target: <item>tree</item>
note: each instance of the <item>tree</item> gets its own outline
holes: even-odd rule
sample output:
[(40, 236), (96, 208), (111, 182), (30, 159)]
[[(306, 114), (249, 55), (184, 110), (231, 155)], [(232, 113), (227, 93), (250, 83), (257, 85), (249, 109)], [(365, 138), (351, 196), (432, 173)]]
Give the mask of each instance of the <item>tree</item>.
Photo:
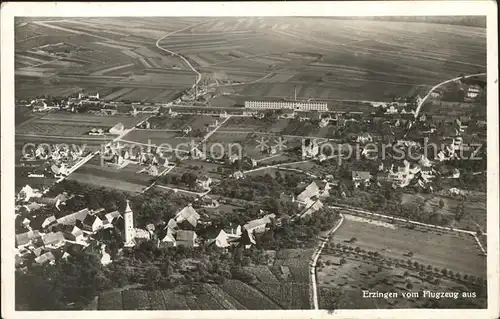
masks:
[(444, 275), (442, 276), (447, 276), (448, 270), (445, 268), (444, 267), (441, 271), (441, 273)]
[(406, 286), (407, 288), (411, 290), (412, 288), (413, 290), (413, 283), (412, 285), (409, 281)]
[(445, 204), (442, 198), (441, 200), (440, 198), (439, 203), (439, 208), (442, 209), (443, 208)]
[(157, 288), (161, 278), (161, 272), (156, 267), (152, 266), (146, 270), (145, 275), (145, 283), (146, 287), (150, 289), (154, 289)]

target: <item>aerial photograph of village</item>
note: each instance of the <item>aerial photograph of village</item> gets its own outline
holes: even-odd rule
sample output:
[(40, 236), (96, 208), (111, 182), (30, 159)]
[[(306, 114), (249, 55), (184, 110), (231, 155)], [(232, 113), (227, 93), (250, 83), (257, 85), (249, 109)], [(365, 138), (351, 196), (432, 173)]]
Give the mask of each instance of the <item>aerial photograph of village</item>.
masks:
[(15, 306), (17, 311), (62, 310), (298, 310), (445, 308), (487, 309), (486, 144), (486, 16), (290, 17), (15, 17), (15, 248)]

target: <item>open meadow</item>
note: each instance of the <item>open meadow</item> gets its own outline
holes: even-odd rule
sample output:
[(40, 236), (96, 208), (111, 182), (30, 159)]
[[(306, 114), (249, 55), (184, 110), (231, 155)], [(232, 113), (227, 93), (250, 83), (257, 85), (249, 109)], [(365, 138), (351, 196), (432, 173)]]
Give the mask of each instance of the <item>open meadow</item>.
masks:
[(462, 273), (485, 278), (486, 272), (486, 259), (473, 237), (467, 234), (457, 234), (446, 231), (415, 229), (410, 229), (385, 222), (374, 222), (368, 219), (347, 215), (344, 223), (335, 234), (333, 240), (337, 243), (347, 243), (351, 238), (356, 238), (355, 242), (350, 244), (368, 250), (377, 251), (384, 256), (400, 259), (408, 259), (407, 254), (412, 253), (411, 260), (434, 267), (450, 269)]
[(83, 18), (61, 19), (25, 18), (15, 29), (16, 71), (16, 98), (28, 98), (40, 95), (67, 96), (82, 90), (87, 91), (98, 88), (107, 94), (100, 94), (106, 99), (164, 102), (171, 101), (178, 93), (192, 86), (197, 76), (182, 59), (159, 49), (155, 44), (159, 40), (159, 46), (184, 56), (202, 76), (205, 83), (223, 88), (231, 88), (228, 98), (242, 95), (250, 99), (291, 98), (295, 86), (298, 98), (312, 98), (332, 102), (343, 99), (364, 100), (386, 100), (398, 95), (414, 92), (416, 88), (435, 84), (458, 75), (484, 71), (486, 67), (486, 33), (484, 29), (469, 27), (419, 23), (322, 18), (258, 17), (194, 18), (169, 18)]

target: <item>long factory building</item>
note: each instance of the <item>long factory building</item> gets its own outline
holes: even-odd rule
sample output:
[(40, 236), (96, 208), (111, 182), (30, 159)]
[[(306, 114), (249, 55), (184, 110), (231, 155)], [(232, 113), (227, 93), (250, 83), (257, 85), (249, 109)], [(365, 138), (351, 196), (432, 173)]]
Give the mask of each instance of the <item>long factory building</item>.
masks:
[(328, 112), (327, 102), (295, 101), (245, 101), (245, 109), (258, 109), (263, 110), (270, 109), (292, 109), (296, 111), (311, 111)]

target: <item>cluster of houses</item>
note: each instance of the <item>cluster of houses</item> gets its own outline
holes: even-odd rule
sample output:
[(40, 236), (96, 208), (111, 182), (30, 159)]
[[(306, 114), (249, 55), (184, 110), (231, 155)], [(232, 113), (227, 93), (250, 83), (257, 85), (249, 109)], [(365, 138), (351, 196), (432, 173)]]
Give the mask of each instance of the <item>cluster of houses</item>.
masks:
[(167, 159), (163, 159), (160, 155), (160, 149), (156, 149), (156, 151), (146, 151), (141, 148), (129, 148), (125, 145), (119, 143), (119, 142), (109, 146), (104, 149), (102, 158), (104, 163), (117, 169), (121, 169), (130, 164), (140, 165), (142, 168), (136, 173), (143, 174), (147, 174), (153, 176), (157, 176), (170, 165)]
[[(46, 207), (54, 207), (59, 210), (70, 197), (65, 194), (61, 194), (53, 198), (44, 197), (40, 191), (33, 189), (27, 185), (17, 195), (16, 215), (15, 258), (17, 267), (24, 267), (33, 263), (41, 264), (48, 263), (54, 263), (60, 259), (64, 259), (73, 254), (80, 254), (94, 242), (93, 235), (100, 231), (117, 225), (122, 217), (118, 211), (107, 213), (102, 209), (94, 211), (85, 209), (57, 218), (53, 215), (42, 212), (39, 208)], [(110, 262), (110, 256), (101, 245), (102, 260), (103, 264)]]
[(407, 160), (399, 161), (392, 161), (388, 167), (384, 169), (383, 161), (379, 166), (378, 172), (374, 174), (368, 171), (352, 171), (352, 181), (355, 188), (359, 187), (363, 185), (367, 187), (374, 183), (379, 186), (390, 184), (394, 188), (402, 188), (416, 184), (425, 189), (432, 190), (431, 182), (438, 175), (444, 178), (456, 179), (460, 177), (460, 171), (456, 168), (446, 165), (433, 166), (428, 159), (423, 156), (417, 163), (411, 163)]
[[(118, 211), (107, 212), (103, 209), (93, 210), (85, 209), (57, 218), (53, 215), (42, 212), (41, 207), (55, 207), (60, 211), (60, 205), (64, 205), (69, 198), (65, 193), (52, 198), (45, 197), (42, 192), (27, 185), (18, 194), (16, 200), (16, 220), (15, 253), (16, 267), (22, 268), (34, 263), (39, 264), (49, 263), (53, 264), (71, 255), (84, 253), (89, 246), (98, 247), (101, 253), (101, 263), (105, 265), (112, 261), (105, 245), (96, 240), (96, 235), (100, 232), (115, 227), (123, 230), (123, 243), (126, 248), (133, 247), (144, 241), (154, 241), (160, 247), (197, 247), (201, 245), (214, 245), (221, 248), (238, 245), (248, 248), (256, 244), (255, 234), (265, 232), (275, 218), (275, 214), (267, 214), (261, 210), (262, 217), (250, 221), (244, 225), (236, 225), (232, 224), (219, 228), (212, 227), (210, 232), (204, 231), (202, 237), (198, 236), (198, 232), (211, 225), (210, 221), (201, 217), (190, 204), (182, 209), (163, 226), (147, 225), (145, 229), (134, 227), (134, 214), (127, 199), (126, 209), (122, 213)], [(214, 200), (203, 200), (208, 205), (214, 205)]]
[(43, 144), (47, 147), (40, 145), (35, 148), (27, 148), (20, 161), (23, 167), (31, 167), (34, 169), (28, 172), (28, 177), (39, 178), (43, 178), (47, 176), (51, 176), (58, 178), (68, 175), (70, 167), (84, 156), (82, 148), (75, 147), (71, 148), (63, 148), (56, 144)]

